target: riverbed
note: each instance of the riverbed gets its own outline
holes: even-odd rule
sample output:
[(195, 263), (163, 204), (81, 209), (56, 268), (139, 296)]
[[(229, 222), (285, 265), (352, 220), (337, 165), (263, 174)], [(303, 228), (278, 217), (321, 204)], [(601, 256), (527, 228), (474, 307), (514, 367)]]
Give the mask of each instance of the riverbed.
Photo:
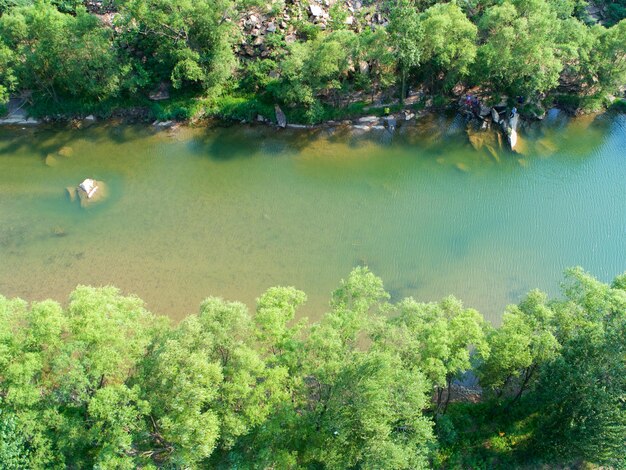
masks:
[[(218, 296), (254, 305), (254, 300), (271, 285), (295, 285), (310, 296), (301, 314), (317, 320), (327, 308), (330, 293), (354, 266), (366, 265), (382, 278), (394, 299), (410, 296), (425, 302), (453, 294), (497, 324), (506, 305), (517, 301), (532, 287), (557, 295), (564, 268), (580, 265), (605, 282), (626, 269), (626, 116), (609, 114), (572, 120), (554, 111), (544, 122), (522, 130), (521, 154), (489, 146), (477, 150), (468, 142), (462, 118), (431, 115), (391, 132), (332, 128), (308, 130), (277, 130), (262, 126), (163, 129), (107, 123), (76, 129), (64, 127), (0, 128), (0, 294), (33, 300), (51, 297), (63, 301), (77, 284), (112, 285), (141, 297), (152, 311), (178, 319), (195, 311), (206, 296)], [(105, 182), (109, 195), (103, 202), (84, 208), (69, 199), (65, 188), (74, 187), (87, 177)]]

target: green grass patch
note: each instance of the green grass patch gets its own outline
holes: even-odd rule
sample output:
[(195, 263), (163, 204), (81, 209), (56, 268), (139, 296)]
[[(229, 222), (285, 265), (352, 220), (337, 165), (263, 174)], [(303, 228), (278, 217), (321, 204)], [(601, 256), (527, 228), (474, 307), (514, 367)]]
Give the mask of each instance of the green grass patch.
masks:
[(34, 103), (29, 109), (29, 113), (35, 117), (71, 118), (82, 117), (89, 115), (94, 115), (101, 118), (108, 118), (117, 113), (123, 112), (131, 109), (145, 107), (149, 105), (149, 101), (145, 98), (137, 96), (130, 98), (122, 98), (100, 101), (86, 101), (78, 99), (65, 98), (55, 101), (48, 99), (38, 99), (35, 95)]
[(253, 122), (257, 115), (261, 115), (268, 119), (275, 121), (275, 115), (274, 106), (268, 103), (263, 102), (254, 96), (242, 96), (226, 95), (212, 100), (205, 110), (205, 114), (210, 117), (216, 117), (227, 120)]

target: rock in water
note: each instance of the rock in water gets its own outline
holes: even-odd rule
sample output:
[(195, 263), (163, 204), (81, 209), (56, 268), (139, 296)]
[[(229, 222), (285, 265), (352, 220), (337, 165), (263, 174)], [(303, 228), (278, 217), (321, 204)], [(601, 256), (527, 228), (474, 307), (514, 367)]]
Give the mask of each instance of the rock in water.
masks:
[(59, 155), (65, 157), (69, 157), (73, 154), (73, 150), (72, 148), (68, 146), (63, 146), (58, 152)]
[(276, 119), (278, 126), (282, 128), (286, 128), (287, 124), (287, 120), (286, 116), (282, 110), (279, 105), (275, 105), (275, 109)]
[(517, 143), (518, 137), (517, 132), (515, 129), (511, 129), (509, 135), (508, 133), (508, 137), (511, 149), (514, 150)]
[(490, 155), (493, 157), (496, 162), (500, 162), (500, 159), (498, 154), (494, 147), (492, 145), (486, 144), (485, 146)]
[(510, 145), (512, 150), (514, 150), (518, 139), (517, 131), (519, 116), (517, 113), (509, 119), (509, 126), (510, 130), (508, 133), (508, 137)]
[(74, 187), (66, 187), (66, 190), (70, 200), (71, 201), (73, 202), (76, 198), (77, 194), (76, 193), (76, 188)]
[(50, 167), (56, 166), (57, 162), (57, 160), (52, 154), (48, 154), (45, 159), (45, 164)]
[(468, 129), (467, 133), (469, 142), (475, 150), (481, 150), (485, 142), (485, 132), (478, 132)]
[(58, 226), (57, 226), (52, 229), (52, 231), (53, 235), (57, 237), (63, 237), (67, 236), (67, 234), (65, 230), (62, 227)]
[(465, 173), (469, 172), (469, 168), (466, 164), (462, 162), (459, 162), (455, 165), (458, 170), (464, 173)]
[(500, 122), (500, 117), (498, 113), (494, 108), (491, 109), (492, 120), (497, 124)]

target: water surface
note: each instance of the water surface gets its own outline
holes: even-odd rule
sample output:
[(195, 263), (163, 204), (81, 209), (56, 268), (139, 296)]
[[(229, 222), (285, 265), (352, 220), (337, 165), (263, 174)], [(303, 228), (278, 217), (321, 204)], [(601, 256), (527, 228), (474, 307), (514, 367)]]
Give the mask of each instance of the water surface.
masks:
[[(106, 124), (83, 129), (0, 129), (0, 293), (32, 300), (51, 297), (62, 301), (77, 284), (113, 285), (143, 298), (151, 310), (178, 318), (195, 311), (203, 298), (213, 295), (253, 304), (255, 298), (272, 285), (294, 285), (310, 295), (304, 314), (315, 319), (325, 310), (330, 293), (355, 265), (366, 265), (383, 278), (394, 299), (410, 295), (420, 300), (435, 300), (452, 293), (497, 322), (506, 304), (518, 301), (524, 292), (537, 286), (555, 295), (565, 268), (580, 264), (605, 282), (626, 269), (626, 116), (603, 116), (570, 121), (553, 112), (545, 124), (525, 129), (521, 155), (486, 147), (476, 151), (469, 143), (459, 118), (429, 117), (392, 135), (385, 131), (353, 133), (341, 130), (277, 131), (263, 127), (240, 127), (155, 132), (152, 128)], [(68, 199), (66, 189), (88, 177), (106, 182), (111, 196), (104, 202), (84, 210)], [(70, 157), (57, 154), (62, 147), (70, 147)]]

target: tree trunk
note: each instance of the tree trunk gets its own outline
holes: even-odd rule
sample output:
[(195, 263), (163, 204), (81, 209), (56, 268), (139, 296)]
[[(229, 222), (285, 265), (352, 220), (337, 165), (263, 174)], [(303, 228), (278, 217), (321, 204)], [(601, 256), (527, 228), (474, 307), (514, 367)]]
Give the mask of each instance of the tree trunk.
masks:
[(518, 392), (514, 398), (511, 402), (509, 406), (511, 406), (517, 402), (521, 397), (527, 386), (529, 381), (533, 374), (536, 367), (536, 365), (532, 365), (528, 369), (527, 368), (524, 376), (524, 380)]
[(450, 400), (451, 394), (451, 387), (452, 377), (448, 377), (450, 378), (447, 378), (447, 395), (446, 400), (444, 406), (443, 413), (441, 414), (445, 414), (447, 410), (448, 405)]

